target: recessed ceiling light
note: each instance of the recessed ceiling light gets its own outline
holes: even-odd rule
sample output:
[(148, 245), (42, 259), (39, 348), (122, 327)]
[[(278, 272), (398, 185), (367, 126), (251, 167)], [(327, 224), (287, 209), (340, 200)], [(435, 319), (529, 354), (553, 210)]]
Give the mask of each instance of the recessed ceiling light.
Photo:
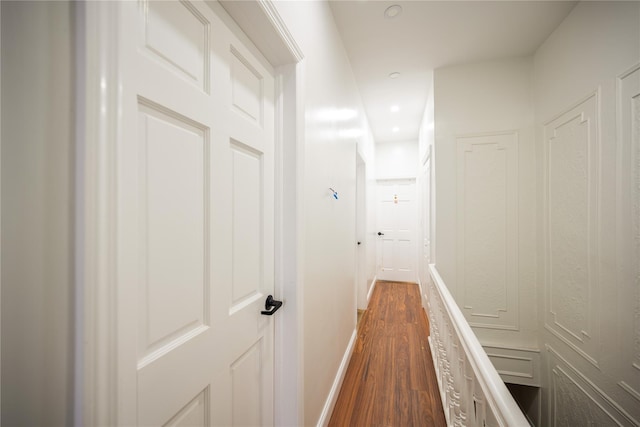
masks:
[(395, 126), (397, 127), (393, 127), (392, 130), (394, 133), (399, 131), (399, 127)]
[(389, 78), (394, 79), (398, 78), (400, 75), (400, 73), (398, 72), (393, 72), (389, 74)]
[(390, 107), (390, 111), (393, 112), (398, 112), (399, 110), (399, 106), (397, 105), (393, 105)]
[(386, 18), (391, 19), (395, 18), (401, 14), (402, 12), (402, 8), (401, 6), (396, 4), (389, 7), (385, 10), (384, 15)]

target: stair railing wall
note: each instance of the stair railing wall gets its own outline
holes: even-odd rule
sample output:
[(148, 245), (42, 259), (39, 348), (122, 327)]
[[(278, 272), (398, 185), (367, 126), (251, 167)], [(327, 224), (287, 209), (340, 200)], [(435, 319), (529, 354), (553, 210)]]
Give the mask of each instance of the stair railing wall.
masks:
[(427, 286), (427, 308), (430, 324), (430, 334), (429, 341), (446, 419), (448, 426), (461, 427), (517, 427), (530, 425), (500, 377), (445, 284), (433, 263), (429, 267), (431, 279)]

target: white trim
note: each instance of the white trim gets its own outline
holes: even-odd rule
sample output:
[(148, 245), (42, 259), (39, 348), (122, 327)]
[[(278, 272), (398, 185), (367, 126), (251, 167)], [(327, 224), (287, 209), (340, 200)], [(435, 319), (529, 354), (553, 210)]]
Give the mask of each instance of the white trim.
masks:
[(385, 182), (398, 182), (405, 181), (414, 182), (414, 184), (417, 180), (417, 176), (407, 176), (405, 177), (377, 177), (376, 179), (376, 183)]
[(278, 350), (284, 347), (283, 339), (285, 333), (283, 332), (289, 325), (282, 320), (290, 314), (290, 305), (285, 297), (285, 282), (284, 263), (285, 253), (284, 232), (285, 228), (284, 215), (285, 211), (284, 204), (285, 183), (284, 176), (284, 111), (283, 94), (285, 90), (285, 78), (283, 70), (276, 69), (274, 78), (275, 88), (275, 101), (274, 110), (275, 114), (274, 157), (275, 163), (274, 172), (274, 209), (275, 213), (274, 218), (274, 295), (284, 303), (279, 315), (275, 318), (274, 327), (274, 421), (275, 426), (281, 424), (278, 401), (277, 403), (275, 396), (281, 396), (285, 387), (281, 377), (276, 373), (283, 369), (286, 365), (283, 352)]
[(421, 162), (421, 166), (424, 168), (425, 167), (427, 162), (431, 159), (432, 153), (432, 145), (429, 145), (427, 148), (426, 152)]
[[(86, 119), (86, 102), (84, 90), (76, 90), (75, 99), (76, 118), (75, 123), (74, 183), (75, 204), (74, 211), (75, 218), (74, 225), (74, 266), (73, 309), (75, 321), (75, 335), (73, 339), (73, 355), (74, 359), (73, 370), (73, 426), (82, 426), (84, 417), (83, 406), (85, 391), (84, 377), (85, 379), (83, 347), (85, 324), (83, 315), (85, 296), (84, 281), (85, 267), (81, 259), (84, 254), (84, 221), (85, 213), (84, 196), (85, 174), (85, 154), (84, 138), (87, 134), (85, 129)], [(75, 25), (75, 50), (76, 86), (86, 88), (86, 72), (85, 66), (86, 60), (86, 2), (76, 2), (74, 11)]]
[[(627, 84), (626, 79), (631, 77), (635, 73), (640, 71), (640, 62), (636, 64), (618, 76), (616, 80), (616, 172), (616, 228), (617, 250), (616, 263), (618, 279), (618, 283), (634, 283), (636, 251), (633, 244), (634, 236), (628, 236), (628, 224), (633, 230), (634, 218), (634, 183), (636, 179), (633, 165), (640, 160), (634, 151), (632, 135), (627, 135), (624, 124), (625, 112), (625, 101), (629, 101), (624, 95), (634, 95), (624, 93)], [(634, 364), (630, 363), (620, 369), (620, 372), (627, 372), (629, 376), (623, 374), (616, 384), (635, 400), (640, 401), (640, 390), (637, 386), (633, 387), (628, 383), (633, 375)], [(627, 293), (619, 290), (618, 307), (628, 307), (625, 298)], [(622, 347), (623, 354), (629, 354), (629, 348), (628, 344)], [(630, 119), (629, 127), (633, 128), (633, 118)], [(623, 317), (619, 317), (619, 321), (624, 323)], [(625, 318), (629, 318), (633, 315), (629, 313)], [(619, 339), (623, 339), (621, 333)]]
[(76, 288), (83, 293), (77, 313), (76, 327), (81, 329), (84, 342), (76, 342), (78, 354), (82, 354), (82, 359), (77, 361), (75, 374), (79, 377), (84, 387), (81, 405), (81, 420), (75, 419), (77, 425), (118, 425), (116, 331), (115, 253), (114, 246), (116, 226), (114, 199), (115, 151), (117, 145), (120, 120), (119, 115), (119, 83), (120, 79), (118, 67), (119, 2), (86, 2), (84, 6), (84, 65), (84, 85), (77, 88), (84, 101), (84, 117), (80, 117), (85, 133), (78, 136), (82, 147), (78, 147), (78, 152), (83, 154), (77, 167), (84, 179), (78, 185), (75, 202), (78, 206), (77, 230), (78, 234), (75, 251), (75, 261), (80, 273), (76, 278)]
[(350, 340), (341, 362), (332, 386), (316, 426), (321, 427), (327, 426), (329, 422), (339, 394), (353, 351), (357, 337), (357, 329), (354, 329)]
[[(295, 165), (296, 182), (305, 183), (305, 143), (305, 123), (306, 119), (305, 106), (305, 61), (301, 60), (296, 66), (296, 76), (295, 83), (296, 87), (295, 112), (295, 138), (296, 142)], [(296, 219), (296, 246), (297, 250), (296, 293), (296, 302), (298, 309), (298, 319), (299, 325), (304, 325), (304, 298), (304, 276), (303, 261), (305, 257), (305, 218), (304, 189), (301, 184), (296, 190), (296, 207), (295, 211)], [(304, 393), (305, 388), (304, 373), (304, 328), (299, 326), (296, 338), (298, 368), (296, 385), (298, 392), (294, 397), (298, 402), (297, 425), (303, 425), (305, 420)]]
[[(274, 67), (290, 64), (299, 63), (304, 57), (303, 53), (278, 12), (273, 0), (254, 0), (248, 1), (226, 0), (219, 0), (220, 4)], [(204, 0), (209, 3), (219, 3), (215, 0)]]
[[(539, 349), (529, 349), (517, 348), (501, 345), (493, 345), (481, 344), (487, 354), (493, 365), (505, 383), (518, 384), (537, 387), (541, 387), (541, 357)], [(505, 362), (509, 366), (504, 366)]]
[(276, 226), (275, 230), (276, 242), (276, 295), (281, 296), (285, 304), (281, 312), (275, 319), (275, 383), (274, 420), (276, 425), (300, 425), (302, 421), (303, 405), (302, 395), (303, 389), (299, 380), (302, 376), (302, 310), (301, 291), (302, 276), (300, 231), (301, 183), (298, 170), (300, 145), (296, 130), (301, 126), (297, 120), (297, 109), (300, 104), (296, 100), (298, 96), (297, 65), (287, 65), (276, 68), (277, 95), (276, 108), (277, 114), (276, 197)]
[(256, 0), (258, 4), (264, 12), (273, 28), (280, 37), (282, 42), (286, 45), (286, 48), (293, 58), (294, 63), (300, 62), (304, 58), (304, 54), (289, 31), (286, 25), (280, 16), (272, 0)]
[[(424, 309), (426, 314), (427, 308), (427, 301), (426, 294), (422, 285), (421, 279), (420, 278), (418, 273), (417, 285), (418, 283), (419, 288), (421, 304), (422, 308)], [(428, 312), (427, 315), (428, 317)]]
[(367, 296), (367, 303), (370, 301), (373, 291), (377, 283), (377, 276), (374, 276), (374, 278), (368, 293)]
[[(520, 409), (508, 390), (471, 328), (437, 270), (435, 264), (430, 264), (429, 269), (433, 284), (431, 298), (438, 299), (441, 303), (439, 313), (429, 313), (433, 316), (439, 315), (440, 325), (433, 321), (434, 317), (430, 317), (431, 327), (435, 329), (441, 328), (438, 333), (444, 342), (434, 342), (430, 339), (430, 343), (444, 408), (451, 408), (446, 401), (454, 398), (453, 404), (458, 406), (471, 407), (471, 399), (475, 399), (476, 394), (463, 393), (459, 396), (451, 396), (441, 392), (446, 387), (452, 386), (454, 381), (460, 380), (460, 375), (468, 376), (471, 372), (465, 371), (452, 370), (452, 374), (443, 376), (438, 361), (439, 357), (446, 359), (446, 364), (454, 365), (456, 360), (463, 360), (465, 365), (469, 366), (477, 383), (488, 404), (487, 410), (490, 410), (499, 426), (525, 426), (529, 425)], [(451, 415), (444, 411), (449, 425), (457, 421), (450, 419)], [(450, 345), (450, 339), (460, 345)], [(446, 385), (442, 382), (446, 380), (450, 381)]]

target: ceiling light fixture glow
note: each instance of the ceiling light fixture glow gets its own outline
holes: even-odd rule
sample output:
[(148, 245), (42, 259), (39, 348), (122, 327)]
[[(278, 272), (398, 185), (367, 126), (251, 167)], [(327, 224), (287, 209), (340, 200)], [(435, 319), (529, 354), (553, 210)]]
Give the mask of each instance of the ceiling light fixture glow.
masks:
[(397, 105), (393, 105), (390, 107), (390, 111), (393, 112), (398, 112), (399, 110), (399, 106)]
[(399, 127), (395, 126), (397, 127), (393, 127), (392, 132), (396, 133), (397, 132), (399, 131)]
[(398, 78), (400, 75), (400, 73), (398, 72), (393, 72), (389, 74), (389, 78), (394, 79)]
[(389, 7), (385, 10), (384, 14), (385, 18), (392, 19), (393, 19), (399, 16), (402, 12), (402, 8), (401, 6), (396, 4)]

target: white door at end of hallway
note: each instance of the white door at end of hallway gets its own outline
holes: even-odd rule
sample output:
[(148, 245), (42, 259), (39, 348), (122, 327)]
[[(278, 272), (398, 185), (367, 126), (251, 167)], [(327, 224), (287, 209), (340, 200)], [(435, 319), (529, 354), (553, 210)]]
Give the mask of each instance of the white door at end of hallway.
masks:
[(119, 3), (123, 31), (130, 42), (123, 45), (120, 59), (123, 69), (122, 142), (118, 149), (117, 189), (118, 223), (117, 245), (118, 391), (118, 425), (213, 426), (273, 425), (274, 321), (271, 315), (262, 315), (268, 295), (274, 291), (274, 71), (217, 3), (198, 1), (144, 1)]
[(416, 227), (417, 215), (415, 199), (415, 180), (382, 180), (377, 182), (378, 206), (378, 266), (377, 279), (394, 281), (415, 282), (417, 278), (415, 269), (416, 259)]

